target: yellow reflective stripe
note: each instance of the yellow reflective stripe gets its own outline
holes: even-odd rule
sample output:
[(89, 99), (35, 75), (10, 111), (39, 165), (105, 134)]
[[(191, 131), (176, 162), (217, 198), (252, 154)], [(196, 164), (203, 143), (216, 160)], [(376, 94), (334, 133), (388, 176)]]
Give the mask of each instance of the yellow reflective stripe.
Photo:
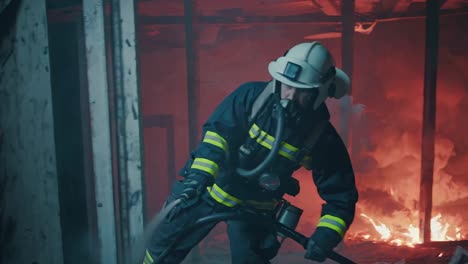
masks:
[(260, 135), (260, 131), (261, 131), (259, 127), (254, 123), (249, 131), (249, 136), (250, 134), (251, 138), (255, 138), (259, 136)]
[(326, 214), (327, 215), (322, 216), (321, 219), (330, 219), (328, 220), (334, 221), (341, 225), (344, 228), (342, 229), (346, 229), (346, 224), (344, 220), (338, 217)]
[[(249, 131), (249, 134), (252, 139), (256, 139), (256, 142), (265, 147), (269, 149), (271, 149), (274, 142), (275, 138), (259, 128), (255, 123), (254, 123)], [(278, 152), (281, 155), (285, 157), (290, 160), (295, 160), (294, 156), (295, 154), (298, 150), (298, 148), (293, 146), (288, 143), (283, 141)]]
[(223, 137), (216, 133), (211, 131), (207, 131), (205, 134), (203, 141), (204, 142), (214, 145), (220, 148), (224, 151), (227, 152), (228, 150), (228, 145), (226, 141)]
[[(253, 125), (250, 131), (253, 132), (250, 134), (253, 139), (254, 138), (256, 138), (257, 143), (269, 149), (271, 149), (274, 142), (274, 137), (273, 137), (264, 131), (259, 128), (256, 124), (253, 124)], [(253, 134), (255, 136), (253, 137), (252, 136)]]
[(291, 145), (285, 142), (283, 142), (284, 148), (291, 152), (297, 152), (298, 150), (298, 148)]
[(223, 190), (216, 184), (214, 184), (212, 188), (208, 186), (207, 189), (211, 197), (217, 201), (218, 202), (224, 205), (229, 207), (233, 207), (237, 205), (242, 203), (242, 200), (239, 199), (229, 194)]
[(295, 160), (294, 156), (298, 149), (295, 147), (285, 142), (282, 142), (281, 146), (278, 153), (283, 156), (289, 159), (294, 161)]
[(148, 251), (147, 249), (146, 252), (145, 257), (143, 263), (144, 264), (150, 264), (154, 263), (154, 260)]
[(192, 165), (191, 166), (192, 169), (198, 169), (206, 172), (210, 174), (214, 177), (216, 178), (218, 173), (218, 165), (214, 162), (208, 159), (202, 158), (195, 158)]
[(228, 207), (233, 207), (240, 204), (245, 204), (253, 207), (257, 209), (266, 210), (273, 210), (276, 206), (278, 202), (274, 200), (270, 201), (259, 201), (251, 200), (243, 201), (229, 194), (216, 184), (207, 187), (208, 192), (213, 199), (222, 204)]
[(334, 230), (339, 233), (342, 238), (347, 228), (344, 220), (338, 217), (330, 215), (325, 215), (320, 218), (320, 221), (317, 226), (319, 226), (326, 227), (331, 229)]

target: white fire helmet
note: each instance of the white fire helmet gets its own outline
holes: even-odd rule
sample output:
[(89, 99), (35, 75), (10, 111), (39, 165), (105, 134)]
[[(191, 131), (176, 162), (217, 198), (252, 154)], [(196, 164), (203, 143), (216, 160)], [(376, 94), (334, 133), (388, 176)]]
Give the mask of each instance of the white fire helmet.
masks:
[(328, 96), (338, 99), (344, 96), (350, 88), (350, 80), (347, 74), (343, 71), (335, 66), (334, 60), (328, 49), (318, 41), (299, 44), (289, 49), (285, 55), (270, 63), (268, 69), (270, 74), (275, 80), (295, 88), (304, 89), (318, 89), (318, 94), (313, 106), (315, 110), (324, 102)]

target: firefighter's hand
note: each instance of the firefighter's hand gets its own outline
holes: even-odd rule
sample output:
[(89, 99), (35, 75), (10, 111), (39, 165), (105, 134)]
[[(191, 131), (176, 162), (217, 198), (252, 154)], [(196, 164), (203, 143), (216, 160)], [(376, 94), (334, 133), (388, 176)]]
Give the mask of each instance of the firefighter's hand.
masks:
[(182, 199), (182, 203), (186, 203), (194, 199), (197, 199), (201, 194), (205, 188), (206, 187), (206, 183), (205, 182), (198, 179), (190, 178), (188, 178), (183, 181), (184, 188), (180, 195), (179, 199), (180, 198)]
[(332, 251), (338, 244), (342, 239), (340, 235), (335, 231), (329, 228), (319, 226), (312, 235), (308, 241), (307, 250), (305, 257), (307, 259), (323, 262)]
[(168, 215), (168, 220), (171, 221), (184, 210), (194, 205), (198, 202), (200, 198), (202, 193), (206, 190), (206, 187), (210, 182), (206, 176), (193, 174), (188, 176), (183, 182), (183, 188), (178, 198), (182, 200), (178, 205), (174, 207)]
[(307, 259), (316, 261), (321, 262), (325, 261), (325, 260), (327, 257), (327, 252), (319, 246), (317, 244), (314, 240), (310, 239), (309, 240), (307, 246), (307, 250), (304, 257)]

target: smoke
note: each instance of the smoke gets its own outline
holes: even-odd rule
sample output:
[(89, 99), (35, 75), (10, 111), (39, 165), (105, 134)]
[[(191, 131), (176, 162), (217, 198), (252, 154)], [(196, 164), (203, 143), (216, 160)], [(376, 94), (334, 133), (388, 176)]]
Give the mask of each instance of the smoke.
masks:
[[(360, 192), (358, 207), (357, 220), (362, 222), (359, 216), (360, 212), (366, 213), (394, 226), (418, 222), (418, 215), (421, 169), (421, 144), (423, 123), (424, 55), (415, 45), (421, 36), (417, 35), (408, 37), (412, 40), (393, 39), (391, 43), (381, 34), (370, 42), (376, 48), (359, 46), (369, 54), (355, 71), (354, 79), (361, 82), (353, 85), (353, 96), (352, 105), (348, 109), (353, 115), (344, 116), (335, 103), (330, 105), (332, 115), (336, 115), (334, 125), (339, 129), (340, 120), (344, 119), (350, 122), (350, 144), (348, 144), (356, 174), (357, 185)], [(468, 226), (459, 220), (468, 217), (466, 210), (468, 199), (468, 178), (466, 174), (468, 167), (468, 142), (465, 135), (468, 128), (464, 115), (468, 110), (466, 82), (466, 59), (451, 54), (450, 45), (462, 45), (450, 43), (440, 49), (437, 83), (436, 124), (433, 188), (433, 216), (440, 213), (443, 219), (453, 225), (458, 225), (467, 232)], [(365, 105), (360, 111), (352, 111), (357, 108), (357, 103)]]
[(166, 217), (169, 212), (182, 200), (178, 199), (169, 204), (164, 206), (163, 207), (158, 214), (156, 214), (145, 228), (143, 232), (133, 245), (130, 251), (131, 255), (129, 264), (141, 264), (144, 258), (146, 250), (146, 246), (150, 239), (153, 233), (160, 224)]
[(378, 189), (368, 188), (361, 192), (360, 193), (360, 204), (368, 210), (379, 215), (386, 216), (392, 216), (395, 212), (404, 211), (410, 211), (402, 204), (402, 200), (398, 201), (391, 193)]

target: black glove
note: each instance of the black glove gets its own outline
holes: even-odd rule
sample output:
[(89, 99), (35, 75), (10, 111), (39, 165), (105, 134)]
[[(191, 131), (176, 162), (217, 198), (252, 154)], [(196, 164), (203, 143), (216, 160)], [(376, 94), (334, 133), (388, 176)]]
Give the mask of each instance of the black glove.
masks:
[(316, 261), (321, 262), (325, 261), (325, 260), (327, 257), (327, 252), (317, 245), (315, 241), (311, 239), (309, 239), (307, 246), (307, 250), (304, 257), (307, 259)]
[(206, 187), (208, 182), (206, 178), (208, 178), (206, 176), (198, 175), (189, 175), (183, 182), (184, 188), (180, 195), (180, 197), (183, 201), (181, 202), (186, 203), (192, 201), (190, 200), (198, 199), (203, 191), (204, 191)]
[(307, 250), (305, 257), (307, 259), (323, 262), (336, 245), (342, 240), (341, 236), (335, 231), (329, 228), (323, 227), (318, 227), (314, 233), (308, 241)]
[(174, 207), (168, 215), (168, 220), (171, 221), (181, 212), (185, 209), (190, 207), (194, 205), (198, 202), (200, 198), (202, 193), (206, 190), (206, 186), (211, 183), (208, 176), (196, 174), (190, 174), (183, 182), (183, 190), (179, 195), (177, 199), (181, 199), (181, 201), (178, 205)]

